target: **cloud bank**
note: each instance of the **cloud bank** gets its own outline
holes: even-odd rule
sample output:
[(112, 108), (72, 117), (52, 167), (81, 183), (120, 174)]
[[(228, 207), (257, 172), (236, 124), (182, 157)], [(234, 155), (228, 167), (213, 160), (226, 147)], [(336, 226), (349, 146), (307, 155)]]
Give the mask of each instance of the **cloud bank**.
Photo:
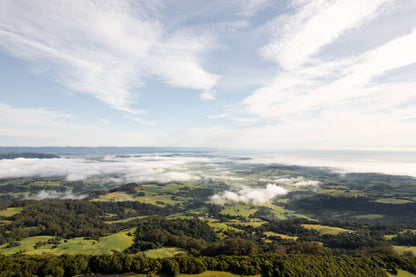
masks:
[(276, 183), (281, 184), (298, 187), (305, 186), (316, 186), (320, 184), (320, 182), (319, 181), (311, 180), (306, 180), (302, 177), (295, 177), (297, 178), (291, 177), (293, 178), (280, 178), (275, 180)]
[(25, 199), (37, 199), (41, 200), (46, 199), (71, 199), (78, 200), (83, 199), (89, 196), (88, 194), (74, 194), (70, 191), (66, 192), (59, 192), (52, 190), (41, 190), (41, 191), (35, 194), (31, 194), (25, 197)]
[(189, 157), (169, 157), (153, 156), (131, 157), (122, 157), (108, 156), (101, 160), (95, 160), (79, 158), (36, 159), (31, 159), (19, 158), (12, 160), (0, 160), (0, 178), (39, 177), (47, 177), (60, 176), (64, 177), (69, 181), (78, 181), (85, 180), (94, 176), (102, 176), (110, 178), (110, 180), (120, 182), (159, 182), (164, 183), (172, 181), (182, 181), (197, 180), (201, 177), (191, 174), (188, 168), (196, 164), (209, 161), (207, 158)]
[(230, 201), (233, 202), (240, 202), (248, 204), (252, 203), (253, 204), (258, 204), (270, 202), (274, 197), (281, 195), (286, 195), (289, 191), (274, 184), (269, 184), (264, 188), (252, 188), (244, 186), (243, 187), (239, 187), (234, 191), (226, 191), (212, 196), (211, 199), (214, 203), (223, 205), (225, 203)]

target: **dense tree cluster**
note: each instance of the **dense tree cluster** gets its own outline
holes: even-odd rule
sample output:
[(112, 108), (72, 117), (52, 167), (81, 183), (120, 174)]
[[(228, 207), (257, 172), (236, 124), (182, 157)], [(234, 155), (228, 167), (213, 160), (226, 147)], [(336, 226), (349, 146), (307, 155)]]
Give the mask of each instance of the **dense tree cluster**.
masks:
[(184, 248), (194, 253), (199, 251), (204, 248), (207, 242), (212, 242), (218, 240), (217, 235), (207, 223), (196, 219), (168, 219), (161, 217), (150, 217), (139, 222), (135, 234), (134, 245), (127, 250), (130, 254), (149, 249), (159, 248), (165, 246), (172, 246)]
[(409, 230), (407, 230), (407, 231), (403, 233), (399, 233), (397, 236), (392, 238), (392, 241), (397, 244), (399, 245), (410, 246), (416, 246), (416, 234), (412, 232)]
[(196, 274), (201, 273), (207, 270), (226, 271), (244, 275), (262, 274), (262, 276), (356, 276), (387, 276), (386, 272), (395, 273), (399, 268), (416, 274), (416, 258), (387, 254), (379, 254), (352, 256), (315, 255), (299, 254), (283, 255), (269, 254), (246, 256), (223, 256), (207, 257), (179, 256), (170, 258), (154, 259), (139, 255), (124, 254), (117, 252), (111, 255), (88, 256), (84, 255), (36, 256), (21, 255), (7, 256), (0, 256), (0, 276), (70, 276), (93, 273), (116, 274), (129, 272), (144, 273), (154, 272), (167, 274), (169, 276), (175, 276), (179, 273)]
[[(116, 220), (138, 216), (149, 215), (166, 215), (180, 211), (178, 206), (174, 206), (161, 207), (155, 205), (132, 201), (118, 202), (92, 202), (85, 200), (65, 200), (43, 201), (26, 200), (24, 201), (18, 201), (11, 204), (1, 204), (0, 209), (4, 209), (8, 207), (23, 207), (22, 211), (8, 218), (12, 222), (4, 225), (0, 225), (0, 244), (25, 238), (30, 236), (45, 235), (58, 236), (63, 238), (84, 237), (97, 238), (118, 231), (122, 228), (127, 227), (128, 223), (124, 224), (107, 224), (106, 221)], [(109, 214), (114, 216), (108, 217)]]

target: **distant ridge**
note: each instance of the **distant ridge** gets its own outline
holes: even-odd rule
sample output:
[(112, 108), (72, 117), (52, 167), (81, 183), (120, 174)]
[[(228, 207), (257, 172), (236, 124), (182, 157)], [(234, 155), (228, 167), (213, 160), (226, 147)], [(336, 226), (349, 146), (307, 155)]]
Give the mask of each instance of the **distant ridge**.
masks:
[(61, 147), (6, 147), (2, 146), (4, 147), (0, 147), (0, 153), (41, 153), (59, 155), (68, 155), (103, 154), (114, 154), (149, 153), (179, 152), (191, 152), (196, 153), (206, 152), (212, 150), (208, 148), (182, 147), (115, 147), (107, 147), (103, 146), (97, 147), (73, 147), (69, 146)]
[(59, 156), (52, 154), (36, 153), (32, 153), (26, 152), (28, 153), (0, 153), (0, 160), (2, 159), (6, 159), (25, 158), (30, 158), (45, 159), (56, 158), (60, 158)]

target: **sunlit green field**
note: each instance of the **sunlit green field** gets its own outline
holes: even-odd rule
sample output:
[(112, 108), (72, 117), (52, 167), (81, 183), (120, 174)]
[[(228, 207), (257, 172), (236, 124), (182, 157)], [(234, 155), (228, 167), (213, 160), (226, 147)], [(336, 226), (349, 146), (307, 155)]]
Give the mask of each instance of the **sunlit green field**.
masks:
[[(237, 277), (241, 275), (238, 275), (226, 272), (216, 271), (206, 271), (206, 272), (199, 274), (180, 274), (179, 277), (193, 277), (191, 276), (200, 277)], [(250, 276), (245, 276), (248, 277), (259, 277), (262, 275), (252, 275)]]
[(335, 227), (321, 225), (309, 224), (302, 224), (303, 227), (309, 229), (314, 229), (318, 231), (323, 234), (337, 235), (338, 234), (343, 232), (347, 232), (352, 231), (346, 229)]
[(18, 242), (21, 244), (15, 247), (7, 248), (7, 244), (0, 246), (0, 254), (5, 254), (5, 255), (17, 253), (22, 250), (27, 254), (54, 254), (58, 255), (65, 254), (87, 254), (91, 255), (110, 254), (114, 251), (122, 251), (124, 250), (133, 244), (133, 236), (126, 235), (129, 233), (135, 233), (135, 228), (100, 238), (99, 241), (82, 238), (76, 238), (65, 240), (61, 240), (58, 245), (47, 244), (35, 249), (35, 244), (38, 242), (44, 242), (55, 237), (51, 236), (39, 236), (26, 238)]
[(21, 212), (23, 209), (24, 208), (16, 207), (10, 207), (12, 208), (8, 208), (5, 210), (0, 210), (0, 216), (9, 217), (10, 217)]
[(399, 268), (398, 273), (397, 275), (393, 275), (388, 273), (387, 272), (388, 276), (403, 277), (415, 277), (416, 275), (410, 273), (406, 271), (402, 270), (401, 271)]
[(271, 236), (277, 236), (283, 239), (288, 239), (297, 240), (298, 238), (299, 237), (290, 236), (282, 234), (274, 233), (276, 232), (266, 231), (268, 232), (264, 232), (264, 234), (267, 238)]
[(219, 213), (224, 214), (226, 214), (234, 216), (239, 216), (248, 217), (257, 212), (257, 209), (252, 206), (253, 205), (235, 204), (237, 205), (225, 206), (224, 209)]
[(395, 251), (399, 253), (399, 254), (403, 254), (405, 252), (409, 252), (409, 251), (413, 253), (415, 256), (416, 254), (416, 246), (409, 246), (411, 247), (405, 246), (400, 246), (394, 245), (393, 247)]
[(157, 249), (153, 249), (141, 252), (144, 255), (151, 258), (161, 258), (170, 257), (174, 256), (178, 254), (186, 254), (186, 251), (176, 247), (165, 247), (163, 248)]

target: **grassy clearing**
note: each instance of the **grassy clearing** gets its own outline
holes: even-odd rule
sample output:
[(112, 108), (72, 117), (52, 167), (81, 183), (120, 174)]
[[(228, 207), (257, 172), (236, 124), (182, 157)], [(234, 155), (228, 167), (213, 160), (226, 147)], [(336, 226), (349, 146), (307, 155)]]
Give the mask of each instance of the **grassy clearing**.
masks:
[(138, 217), (133, 217), (120, 220), (112, 221), (106, 221), (105, 223), (109, 224), (118, 223), (124, 223), (132, 220), (139, 219), (147, 218), (149, 216), (136, 216)]
[(215, 232), (231, 231), (242, 232), (244, 232), (243, 231), (237, 228), (229, 226), (225, 223), (223, 222), (213, 221), (215, 220), (208, 222), (208, 225), (213, 228)]
[(121, 232), (100, 238), (98, 241), (82, 238), (77, 238), (65, 240), (61, 240), (59, 244), (55, 246), (50, 244), (44, 245), (36, 249), (34, 247), (37, 241), (46, 241), (53, 238), (52, 236), (40, 236), (27, 238), (21, 241), (19, 246), (11, 248), (4, 248), (8, 245), (0, 246), (0, 254), (13, 254), (23, 250), (27, 254), (53, 254), (57, 255), (66, 254), (84, 254), (91, 255), (110, 254), (114, 251), (122, 251), (132, 245), (133, 241), (133, 236), (128, 236), (129, 231), (132, 235), (135, 231), (135, 227)]
[(280, 220), (285, 220), (287, 219), (296, 217), (301, 218), (305, 218), (311, 220), (315, 220), (305, 215), (299, 214), (298, 214), (294, 211), (286, 209), (280, 206), (275, 205), (271, 203), (266, 203), (262, 205), (265, 207), (270, 208), (274, 216)]
[(397, 275), (394, 275), (387, 273), (388, 276), (403, 277), (415, 277), (416, 275), (410, 273), (406, 271), (402, 270), (400, 270), (399, 268), (398, 273)]
[(317, 193), (330, 195), (334, 197), (352, 197), (363, 196), (367, 196), (367, 193), (364, 192), (359, 190), (355, 190), (351, 189), (352, 190), (338, 189), (322, 189)]
[(384, 217), (384, 215), (376, 214), (367, 214), (365, 215), (353, 216), (353, 218), (358, 219), (369, 219), (367, 220), (375, 219), (379, 219)]
[(350, 232), (351, 230), (341, 228), (337, 227), (326, 226), (322, 225), (308, 224), (302, 224), (303, 227), (307, 229), (314, 229), (318, 231), (322, 234), (325, 234), (336, 235), (343, 232)]
[(393, 247), (395, 251), (399, 254), (404, 254), (402, 253), (407, 252), (409, 251), (416, 255), (416, 246), (410, 246), (412, 247), (404, 246), (398, 246), (394, 245)]
[[(206, 272), (199, 274), (179, 274), (179, 277), (193, 277), (191, 276), (200, 277), (238, 277), (242, 275), (238, 275), (231, 273), (227, 272), (215, 271), (206, 271)], [(262, 275), (253, 275), (251, 276), (245, 276), (248, 277), (259, 277)]]
[(237, 205), (227, 206), (225, 206), (223, 210), (220, 213), (224, 215), (239, 216), (248, 217), (257, 212), (257, 209), (250, 205), (238, 204)]
[(100, 195), (100, 197), (92, 200), (90, 201), (127, 201), (132, 199), (132, 196), (127, 194), (124, 192), (112, 192), (114, 193), (109, 193), (104, 195)]
[(24, 209), (21, 207), (10, 207), (12, 208), (8, 208), (5, 210), (0, 210), (0, 216), (9, 217), (10, 217), (21, 212)]
[(298, 237), (290, 236), (282, 234), (274, 233), (276, 232), (266, 231), (268, 232), (264, 232), (264, 236), (265, 234), (267, 238), (271, 236), (277, 236), (282, 238), (283, 239), (288, 239), (297, 240)]
[(401, 204), (412, 203), (415, 201), (405, 199), (391, 198), (381, 198), (374, 201), (375, 202), (379, 203), (392, 204)]
[(182, 249), (175, 247), (164, 247), (166, 248), (154, 249), (153, 249), (141, 252), (144, 255), (150, 258), (163, 258), (170, 257), (174, 256), (178, 254), (187, 254), (185, 253), (187, 252)]
[[(225, 230), (226, 231), (243, 232), (245, 232), (244, 231), (234, 227), (228, 226), (226, 223), (217, 221), (215, 220), (209, 220), (211, 221), (207, 222), (210, 227), (213, 228), (214, 232), (216, 232), (218, 236), (222, 239), (226, 238), (228, 236), (224, 235)], [(236, 223), (231, 223), (234, 224)]]
[(264, 224), (266, 222), (258, 218), (251, 218), (250, 221), (246, 222), (242, 222), (238, 220), (231, 220), (227, 222), (238, 225), (247, 226), (252, 226), (256, 228)]
[(26, 238), (20, 241), (17, 242), (20, 243), (20, 246), (10, 247), (12, 248), (7, 248), (8, 244), (1, 245), (0, 248), (0, 254), (7, 255), (9, 255), (17, 253), (21, 251), (23, 251), (26, 253), (28, 253), (34, 250), (34, 245), (38, 242), (43, 242), (48, 240), (54, 238), (53, 236), (34, 236), (36, 237), (32, 237)]

